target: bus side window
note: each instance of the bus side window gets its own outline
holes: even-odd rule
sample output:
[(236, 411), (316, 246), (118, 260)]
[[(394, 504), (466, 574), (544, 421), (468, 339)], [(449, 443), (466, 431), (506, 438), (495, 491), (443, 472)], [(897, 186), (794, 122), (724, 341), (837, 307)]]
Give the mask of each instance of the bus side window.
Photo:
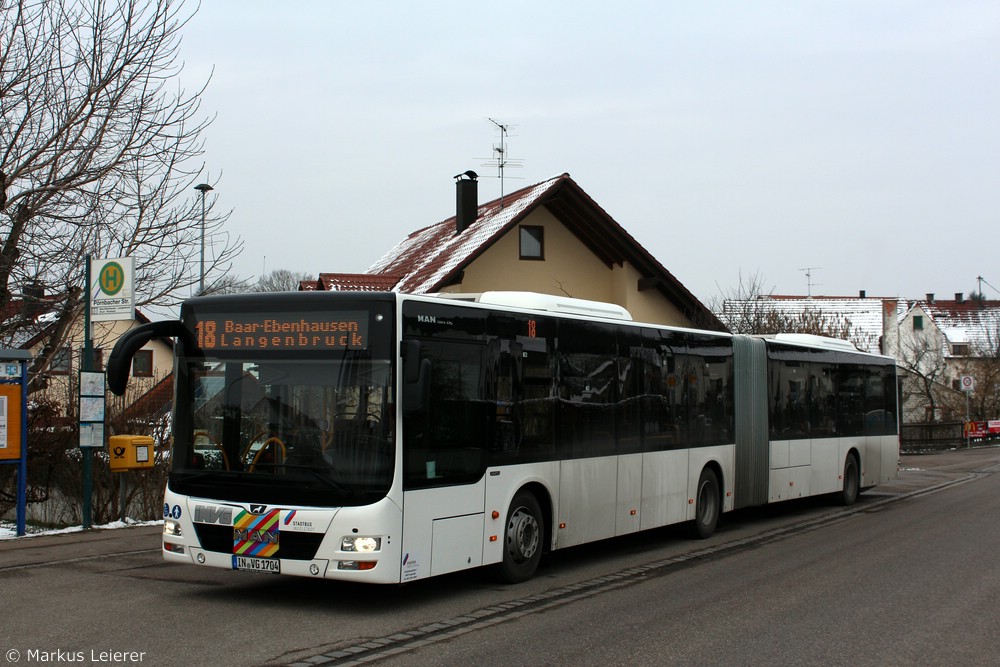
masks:
[(402, 408), (405, 416), (416, 416), (425, 412), (428, 406), (431, 385), (432, 365), (431, 360), (422, 356), (422, 347), (420, 341), (412, 339), (403, 340), (402, 350), (403, 362), (403, 371)]

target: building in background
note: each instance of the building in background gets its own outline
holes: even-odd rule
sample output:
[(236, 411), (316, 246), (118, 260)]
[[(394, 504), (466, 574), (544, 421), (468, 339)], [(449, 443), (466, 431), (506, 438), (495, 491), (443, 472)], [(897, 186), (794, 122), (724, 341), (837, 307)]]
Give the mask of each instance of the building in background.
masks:
[(359, 290), (392, 291), (417, 294), (443, 292), (472, 294), (487, 291), (528, 291), (612, 303), (626, 308), (637, 321), (725, 331), (719, 319), (706, 307), (565, 173), (480, 205), (475, 173), (469, 172), (456, 177), (456, 215), (410, 234), (362, 274), (321, 273), (316, 281), (303, 281), (301, 290)]

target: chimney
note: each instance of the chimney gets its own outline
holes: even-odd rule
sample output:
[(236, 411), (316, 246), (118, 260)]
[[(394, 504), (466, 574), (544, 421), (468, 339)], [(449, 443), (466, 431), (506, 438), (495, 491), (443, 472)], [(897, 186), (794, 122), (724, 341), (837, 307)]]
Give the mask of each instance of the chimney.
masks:
[(964, 296), (962, 292), (958, 292), (960, 293), (955, 293), (955, 301), (958, 303), (963, 303), (964, 301)]
[(859, 298), (863, 299), (866, 298), (866, 291), (864, 290), (859, 290)]
[(934, 297), (935, 297), (934, 293), (926, 293), (926, 300), (929, 304), (934, 302)]
[(476, 220), (478, 213), (478, 202), (477, 181), (478, 175), (473, 171), (469, 170), (454, 177), (456, 181), (456, 234), (460, 234)]
[(42, 304), (45, 294), (44, 283), (32, 280), (25, 284), (22, 291), (23, 295), (23, 313), (26, 318), (31, 319), (35, 318), (43, 312), (43, 308)]

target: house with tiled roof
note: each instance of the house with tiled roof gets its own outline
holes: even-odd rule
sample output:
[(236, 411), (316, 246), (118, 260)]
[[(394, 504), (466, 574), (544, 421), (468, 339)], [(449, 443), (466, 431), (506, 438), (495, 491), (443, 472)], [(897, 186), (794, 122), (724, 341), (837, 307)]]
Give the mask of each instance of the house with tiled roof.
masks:
[(930, 319), (944, 337), (943, 355), (951, 358), (996, 356), (1000, 348), (998, 337), (1000, 330), (1000, 300), (966, 299), (962, 293), (955, 293), (955, 300), (943, 300), (935, 298), (935, 294), (927, 294), (925, 300), (910, 302), (912, 310), (918, 309)]
[(393, 291), (416, 294), (444, 293), (478, 293), (488, 291), (528, 291), (612, 303), (626, 308), (637, 321), (725, 330), (721, 322), (566, 173), (479, 205), (477, 177), (472, 171), (456, 177), (456, 215), (413, 232), (387, 252), (363, 274), (321, 273), (316, 280), (302, 282), (301, 290)]

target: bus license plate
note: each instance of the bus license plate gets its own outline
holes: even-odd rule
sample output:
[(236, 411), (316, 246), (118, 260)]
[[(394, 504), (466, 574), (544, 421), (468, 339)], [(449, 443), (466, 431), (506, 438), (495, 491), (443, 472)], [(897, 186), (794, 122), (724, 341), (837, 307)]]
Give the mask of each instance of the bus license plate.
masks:
[(280, 563), (279, 559), (260, 558), (240, 556), (234, 556), (233, 569), (257, 572), (272, 573), (280, 573)]

